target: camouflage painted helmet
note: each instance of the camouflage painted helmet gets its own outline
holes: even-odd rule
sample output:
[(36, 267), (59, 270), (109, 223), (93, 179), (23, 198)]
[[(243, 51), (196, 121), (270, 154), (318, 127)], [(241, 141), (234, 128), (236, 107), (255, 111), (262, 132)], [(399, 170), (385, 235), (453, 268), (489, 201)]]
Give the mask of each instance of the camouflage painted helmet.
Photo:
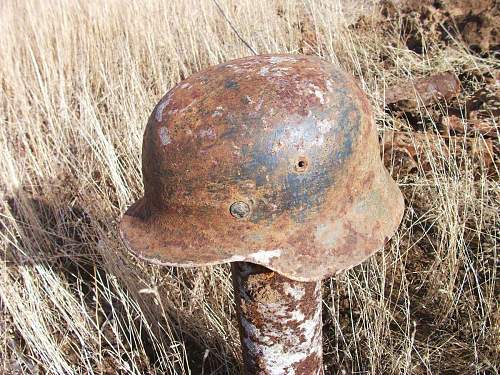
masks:
[(319, 280), (358, 264), (383, 246), (399, 225), (404, 207), (401, 193), (381, 162), (376, 129), (368, 100), (352, 78), (340, 69), (316, 57), (293, 55), (262, 55), (235, 60), (200, 71), (178, 84), (163, 97), (150, 116), (144, 135), (142, 165), (145, 194), (125, 214), (120, 224), (121, 235), (128, 247), (138, 256), (158, 264), (180, 266), (210, 265), (236, 261), (246, 261), (262, 265), (294, 280), (303, 281)]

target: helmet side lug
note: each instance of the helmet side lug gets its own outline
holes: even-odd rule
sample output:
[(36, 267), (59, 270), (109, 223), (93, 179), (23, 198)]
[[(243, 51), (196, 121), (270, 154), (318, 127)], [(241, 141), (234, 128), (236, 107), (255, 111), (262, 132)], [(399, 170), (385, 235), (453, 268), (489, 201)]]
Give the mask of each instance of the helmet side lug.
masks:
[(251, 212), (250, 206), (245, 202), (241, 201), (237, 201), (237, 202), (232, 203), (229, 210), (232, 216), (238, 219), (243, 219), (249, 216)]

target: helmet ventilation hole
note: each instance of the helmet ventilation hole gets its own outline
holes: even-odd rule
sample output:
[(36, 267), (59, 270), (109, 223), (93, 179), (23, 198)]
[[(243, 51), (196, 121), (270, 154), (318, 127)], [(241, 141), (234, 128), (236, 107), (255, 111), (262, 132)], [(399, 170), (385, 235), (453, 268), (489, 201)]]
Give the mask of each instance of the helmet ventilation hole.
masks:
[(295, 171), (298, 172), (303, 172), (307, 170), (309, 164), (307, 158), (304, 156), (300, 156), (302, 157), (299, 157), (295, 164)]

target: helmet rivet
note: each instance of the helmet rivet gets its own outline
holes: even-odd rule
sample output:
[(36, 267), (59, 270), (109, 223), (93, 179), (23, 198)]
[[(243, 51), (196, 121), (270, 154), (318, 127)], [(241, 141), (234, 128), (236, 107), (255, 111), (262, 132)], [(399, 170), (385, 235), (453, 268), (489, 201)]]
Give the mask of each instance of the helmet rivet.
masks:
[(244, 218), (248, 216), (250, 212), (250, 208), (248, 204), (242, 201), (238, 201), (233, 203), (230, 207), (230, 211), (231, 215), (239, 219), (240, 219)]

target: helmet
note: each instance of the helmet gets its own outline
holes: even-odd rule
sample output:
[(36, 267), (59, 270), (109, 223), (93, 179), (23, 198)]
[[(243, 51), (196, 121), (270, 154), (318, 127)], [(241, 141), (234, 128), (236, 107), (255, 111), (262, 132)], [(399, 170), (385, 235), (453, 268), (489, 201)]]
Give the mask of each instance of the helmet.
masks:
[(319, 280), (360, 263), (383, 245), (399, 225), (404, 207), (401, 193), (381, 162), (376, 128), (368, 100), (352, 78), (343, 71), (316, 57), (295, 55), (260, 55), (230, 61), (196, 73), (174, 87), (159, 102), (150, 117), (144, 134), (142, 164), (145, 195), (129, 208), (121, 220), (120, 229), (124, 242), (133, 253), (157, 264), (179, 266), (197, 266), (242, 261), (259, 264), (297, 281)]

